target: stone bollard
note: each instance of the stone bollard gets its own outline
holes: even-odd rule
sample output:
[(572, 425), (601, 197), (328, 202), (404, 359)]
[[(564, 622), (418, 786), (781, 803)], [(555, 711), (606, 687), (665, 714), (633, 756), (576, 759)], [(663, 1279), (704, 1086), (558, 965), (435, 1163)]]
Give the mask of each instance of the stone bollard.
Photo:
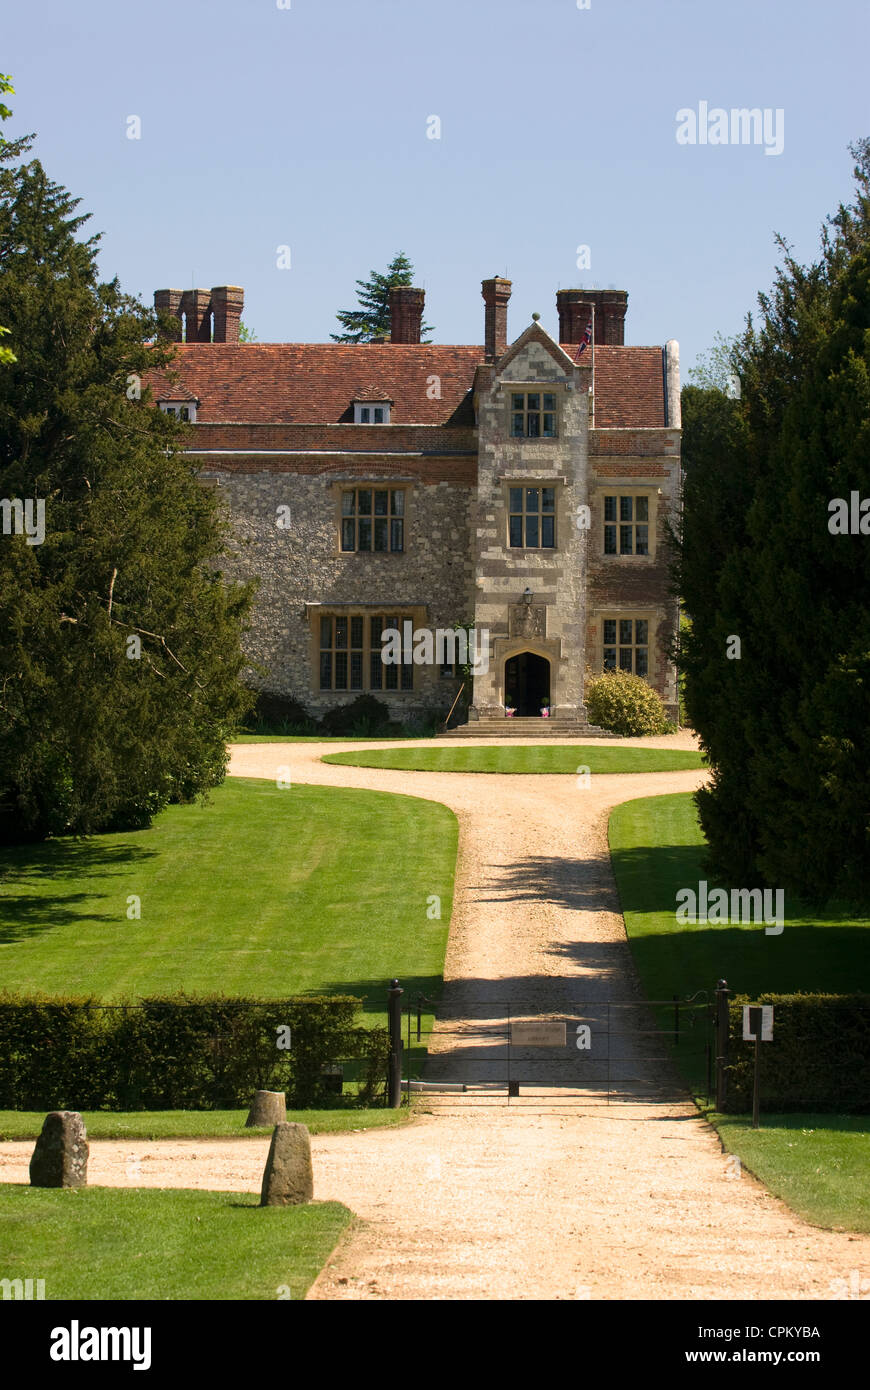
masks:
[(85, 1126), (79, 1112), (55, 1111), (47, 1114), (31, 1159), (29, 1169), (31, 1186), (40, 1187), (52, 1187), (73, 1188), (87, 1185), (87, 1167), (89, 1151)]
[(271, 1126), (286, 1122), (286, 1100), (285, 1093), (262, 1090), (257, 1090), (244, 1127)]
[(304, 1124), (283, 1122), (275, 1126), (263, 1178), (260, 1206), (275, 1205), (283, 1206), (308, 1203), (313, 1197), (313, 1174), (309, 1131)]

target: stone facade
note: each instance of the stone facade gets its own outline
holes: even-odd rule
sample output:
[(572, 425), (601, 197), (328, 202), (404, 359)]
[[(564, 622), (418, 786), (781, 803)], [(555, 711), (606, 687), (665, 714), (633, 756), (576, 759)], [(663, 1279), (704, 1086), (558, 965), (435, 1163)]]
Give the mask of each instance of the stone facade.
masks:
[[(679, 500), (679, 375), (676, 343), (655, 349), (624, 346), (625, 291), (559, 291), (560, 346), (535, 320), (512, 345), (507, 345), (508, 280), (484, 280), (485, 342), (480, 348), (420, 344), (423, 293), (408, 287), (393, 292), (394, 341), (378, 345), (249, 345), (187, 337), (173, 382), (154, 382), (157, 401), (195, 403), (192, 448), (204, 483), (216, 487), (228, 508), (236, 544), (229, 571), (260, 583), (247, 643), (251, 664), (247, 678), (266, 691), (294, 698), (315, 716), (370, 690), (399, 717), (449, 709), (462, 679), (461, 667), (411, 662), (387, 675), (380, 660), (380, 628), (392, 619), (434, 632), (470, 622), (489, 637), (485, 660), (473, 677), (470, 719), (502, 714), (511, 689), (549, 706), (553, 719), (585, 719), (584, 686), (589, 674), (615, 664), (645, 675), (677, 716), (676, 673), (666, 651), (679, 615), (669, 584), (664, 532)], [(372, 425), (360, 423), (359, 402), (380, 402), (384, 407)], [(516, 414), (518, 401), (548, 409), (533, 422)], [(173, 291), (160, 291), (161, 306), (178, 311)], [(369, 506), (372, 522), (355, 522)]]
[[(647, 679), (663, 698), (673, 720), (679, 716), (676, 670), (666, 651), (679, 620), (679, 602), (671, 592), (666, 545), (666, 525), (673, 520), (679, 503), (680, 472), (678, 435), (664, 429), (656, 442), (661, 452), (653, 458), (598, 454), (593, 457), (590, 473), (591, 528), (588, 556), (586, 638), (589, 671), (598, 674), (603, 668), (603, 623), (605, 619), (644, 620), (650, 623), (649, 664)], [(644, 496), (648, 499), (649, 521), (649, 555), (604, 555), (604, 496)]]
[[(578, 366), (535, 324), (480, 382), (478, 489), (475, 534), (476, 626), (490, 630), (491, 656), (489, 673), (476, 679), (472, 716), (485, 717), (505, 711), (505, 664), (526, 650), (550, 662), (550, 698), (553, 717), (576, 715), (582, 706), (585, 635), (585, 557), (588, 533), (577, 524), (588, 490), (589, 368)], [(510, 489), (530, 490), (553, 488), (555, 545), (552, 549), (509, 546)], [(557, 432), (554, 438), (511, 438), (511, 401), (514, 387), (548, 387), (556, 397)], [(529, 606), (541, 616), (526, 628), (510, 621), (512, 606), (522, 603), (526, 590), (532, 591)]]
[[(476, 624), (491, 631), (490, 671), (476, 679), (471, 717), (485, 718), (504, 713), (507, 663), (523, 652), (531, 652), (549, 662), (549, 705), (552, 718), (585, 718), (583, 691), (586, 676), (601, 673), (605, 662), (604, 621), (648, 623), (647, 678), (664, 699), (673, 718), (677, 713), (676, 673), (665, 649), (678, 618), (678, 606), (670, 593), (664, 529), (679, 498), (679, 443), (673, 431), (662, 430), (636, 446), (655, 449), (653, 456), (607, 455), (608, 440), (597, 438), (594, 423), (594, 347), (575, 361), (534, 324), (489, 373), (479, 373), (479, 457), (475, 546)], [(512, 547), (507, 529), (510, 488), (552, 488), (555, 493), (555, 545), (552, 549)], [(646, 500), (649, 554), (605, 554), (605, 496)], [(530, 387), (549, 388), (556, 398), (557, 428), (553, 438), (512, 438), (510, 424), (512, 391)], [(524, 593), (536, 621), (520, 628), (511, 619)]]
[[(410, 617), (418, 628), (452, 628), (455, 623), (470, 622), (473, 611), (473, 559), (468, 546), (473, 488), (448, 482), (424, 483), (407, 473), (387, 472), (374, 463), (365, 471), (365, 484), (403, 490), (405, 501), (405, 539), (402, 553), (341, 553), (339, 532), (341, 492), (359, 486), (361, 479), (342, 470), (337, 460), (335, 469), (313, 475), (294, 472), (233, 472), (205, 467), (201, 477), (217, 486), (229, 510), (237, 551), (231, 571), (236, 577), (258, 579), (258, 597), (245, 645), (252, 661), (247, 677), (265, 690), (294, 697), (316, 716), (355, 697), (360, 691), (324, 692), (319, 687), (320, 618), (328, 615)], [(372, 690), (400, 718), (450, 706), (458, 688), (457, 678), (442, 677), (439, 665), (414, 665), (412, 691)]]

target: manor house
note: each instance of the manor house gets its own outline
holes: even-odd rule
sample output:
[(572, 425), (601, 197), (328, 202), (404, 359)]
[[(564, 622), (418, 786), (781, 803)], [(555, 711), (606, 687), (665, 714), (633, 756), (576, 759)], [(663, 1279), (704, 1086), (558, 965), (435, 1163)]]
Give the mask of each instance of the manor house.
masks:
[(506, 705), (535, 718), (547, 704), (553, 728), (585, 722), (584, 683), (590, 674), (614, 667), (642, 675), (663, 697), (673, 718), (677, 711), (676, 673), (666, 651), (679, 617), (669, 586), (664, 527), (678, 504), (681, 475), (678, 345), (625, 346), (626, 291), (568, 289), (557, 292), (558, 343), (534, 320), (512, 343), (507, 332), (511, 281), (496, 277), (482, 283), (484, 341), (478, 345), (421, 344), (424, 293), (411, 286), (392, 290), (390, 338), (362, 345), (238, 342), (244, 292), (239, 287), (155, 292), (155, 306), (168, 315), (178, 347), (175, 376), (151, 383), (159, 408), (178, 413), (195, 427), (189, 448), (204, 481), (218, 488), (228, 504), (238, 543), (234, 573), (261, 581), (246, 645), (263, 689), (295, 698), (314, 715), (369, 691), (391, 707), (394, 718), (449, 708), (464, 678), (457, 661), (384, 663), (381, 634), (406, 622), (433, 631), (467, 623), (489, 633), (487, 669), (474, 675), (469, 722), (503, 717)]

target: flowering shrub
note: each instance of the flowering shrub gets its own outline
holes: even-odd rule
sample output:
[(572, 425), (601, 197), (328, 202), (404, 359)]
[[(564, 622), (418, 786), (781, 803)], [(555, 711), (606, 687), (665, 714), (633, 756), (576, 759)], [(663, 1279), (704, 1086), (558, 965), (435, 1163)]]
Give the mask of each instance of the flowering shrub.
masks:
[(587, 681), (585, 702), (590, 722), (615, 734), (631, 736), (666, 733), (671, 728), (661, 698), (643, 678), (623, 671), (609, 671)]

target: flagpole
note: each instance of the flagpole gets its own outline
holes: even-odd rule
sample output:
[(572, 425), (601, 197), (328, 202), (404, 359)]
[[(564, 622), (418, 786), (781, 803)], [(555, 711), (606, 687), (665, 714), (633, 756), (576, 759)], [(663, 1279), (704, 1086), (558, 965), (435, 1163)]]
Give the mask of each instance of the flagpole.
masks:
[(584, 335), (574, 359), (575, 362), (579, 362), (580, 358), (585, 350), (592, 345), (594, 345), (594, 333), (595, 305), (593, 301), (589, 306), (590, 316)]

